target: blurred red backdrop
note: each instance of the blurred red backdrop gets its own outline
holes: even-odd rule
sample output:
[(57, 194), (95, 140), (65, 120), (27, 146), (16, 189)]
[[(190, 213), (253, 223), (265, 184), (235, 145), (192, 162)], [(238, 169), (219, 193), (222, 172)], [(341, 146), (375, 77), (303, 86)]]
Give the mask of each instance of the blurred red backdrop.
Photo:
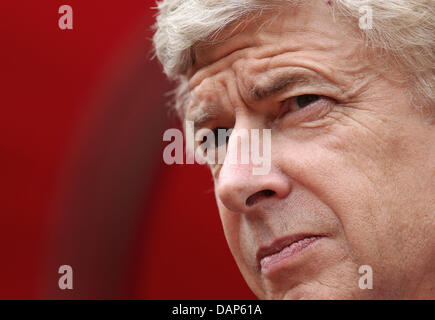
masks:
[[(155, 60), (151, 60), (150, 43), (154, 1), (137, 0), (123, 1), (46, 1), (3, 2), (0, 6), (2, 43), (0, 52), (1, 70), (0, 167), (1, 226), (0, 241), (0, 299), (9, 299), (248, 299), (255, 298), (244, 282), (232, 258), (224, 238), (214, 199), (211, 177), (206, 168), (197, 166), (166, 166), (162, 160), (164, 130), (177, 124), (168, 115), (164, 95), (170, 88)], [(61, 291), (58, 287), (58, 267), (64, 264), (71, 265), (74, 271), (74, 289)], [(58, 7), (68, 3), (73, 9), (73, 30), (59, 30), (58, 25)]]

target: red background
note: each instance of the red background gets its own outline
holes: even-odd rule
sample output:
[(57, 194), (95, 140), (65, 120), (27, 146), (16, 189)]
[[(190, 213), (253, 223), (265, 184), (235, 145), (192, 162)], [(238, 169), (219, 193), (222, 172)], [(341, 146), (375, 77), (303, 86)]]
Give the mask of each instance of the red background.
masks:
[[(211, 177), (206, 168), (197, 166), (166, 166), (162, 160), (164, 130), (177, 124), (168, 115), (164, 94), (170, 87), (155, 60), (151, 60), (150, 43), (154, 1), (139, 0), (117, 1), (47, 1), (3, 1), (0, 7), (1, 33), (0, 200), (0, 298), (5, 299), (227, 299), (249, 299), (254, 297), (244, 282), (232, 258), (224, 238), (214, 199)], [(58, 287), (58, 267), (64, 264), (71, 265), (74, 271), (74, 289), (61, 291)], [(58, 9), (63, 3), (73, 7), (73, 30), (59, 30), (58, 25)]]

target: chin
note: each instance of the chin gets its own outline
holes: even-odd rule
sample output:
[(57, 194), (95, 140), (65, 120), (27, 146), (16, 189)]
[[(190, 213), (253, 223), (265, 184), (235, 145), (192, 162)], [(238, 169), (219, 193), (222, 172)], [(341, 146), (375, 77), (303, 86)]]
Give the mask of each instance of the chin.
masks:
[(311, 280), (308, 282), (299, 284), (286, 289), (287, 288), (280, 288), (280, 290), (264, 291), (260, 294), (256, 294), (258, 298), (264, 300), (361, 300), (382, 299), (377, 290), (373, 290), (367, 289), (363, 290), (354, 285), (354, 282), (348, 283), (346, 282), (330, 281), (324, 279), (320, 280)]
[(358, 300), (371, 299), (368, 295), (364, 293), (356, 291), (337, 288), (331, 288), (320, 284), (317, 286), (308, 287), (302, 286), (293, 288), (283, 294), (279, 296), (272, 297), (269, 299), (276, 300), (338, 300)]

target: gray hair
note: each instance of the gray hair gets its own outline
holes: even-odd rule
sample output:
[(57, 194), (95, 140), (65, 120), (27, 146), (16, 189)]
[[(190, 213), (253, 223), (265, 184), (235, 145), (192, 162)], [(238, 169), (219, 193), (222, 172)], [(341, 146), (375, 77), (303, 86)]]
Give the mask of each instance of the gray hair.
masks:
[[(370, 5), (373, 11), (373, 28), (360, 31), (368, 47), (382, 49), (391, 57), (394, 64), (408, 76), (408, 80), (412, 87), (413, 95), (421, 103), (428, 105), (434, 104), (435, 72), (435, 0), (330, 0), (337, 15), (356, 25), (361, 15), (359, 11), (362, 5)], [(280, 3), (296, 4), (301, 0), (282, 0), (278, 1), (264, 0), (163, 0), (157, 3), (158, 14), (155, 26), (154, 44), (156, 54), (163, 66), (164, 71), (169, 78), (176, 80), (178, 84), (175, 93), (175, 107), (180, 112), (185, 106), (188, 93), (187, 80), (185, 74), (194, 63), (195, 55), (195, 45), (203, 41), (213, 41), (223, 29), (249, 15), (261, 15), (265, 10), (272, 9)]]

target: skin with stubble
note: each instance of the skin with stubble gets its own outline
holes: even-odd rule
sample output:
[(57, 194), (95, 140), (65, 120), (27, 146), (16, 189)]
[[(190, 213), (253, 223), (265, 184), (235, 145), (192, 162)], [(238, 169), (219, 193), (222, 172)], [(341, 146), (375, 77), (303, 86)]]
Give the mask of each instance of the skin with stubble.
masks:
[[(253, 175), (250, 165), (224, 163), (211, 168), (215, 182), (215, 193), (227, 241), (238, 266), (251, 289), (260, 299), (370, 299), (435, 298), (435, 126), (412, 103), (408, 88), (399, 71), (391, 68), (384, 70), (386, 56), (368, 52), (349, 25), (334, 20), (329, 6), (307, 5), (265, 15), (227, 32), (225, 40), (217, 44), (199, 46), (196, 63), (189, 73), (189, 81), (194, 104), (187, 109), (186, 120), (200, 111), (210, 113), (205, 128), (272, 129), (272, 160), (270, 173), (264, 175)], [(369, 265), (373, 271), (373, 290), (362, 290), (357, 283), (362, 275), (357, 272), (361, 265)], [(278, 251), (295, 242), (293, 253), (280, 258)], [(236, 141), (229, 138), (227, 154), (235, 151)]]

